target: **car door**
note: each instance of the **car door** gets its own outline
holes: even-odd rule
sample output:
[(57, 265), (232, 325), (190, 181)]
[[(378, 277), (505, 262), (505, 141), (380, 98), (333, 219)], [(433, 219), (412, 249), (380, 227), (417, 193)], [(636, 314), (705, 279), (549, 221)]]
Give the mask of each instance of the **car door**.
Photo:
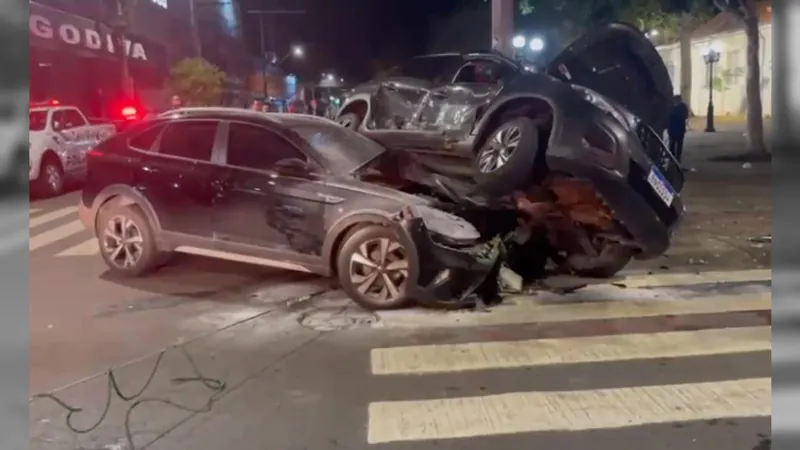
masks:
[(74, 116), (70, 115), (68, 109), (61, 108), (53, 111), (51, 126), (53, 133), (53, 139), (57, 145), (61, 154), (64, 172), (68, 174), (72, 174), (78, 171), (82, 167), (81, 160), (79, 155), (82, 144), (78, 130), (79, 122), (76, 123)]
[(321, 258), (324, 230), (325, 198), (319, 194), (323, 184), (319, 167), (278, 129), (267, 126), (233, 121), (227, 124), (227, 143), (224, 154), (225, 169), (214, 182), (216, 191), (213, 221), (215, 239), (243, 251), (249, 247), (255, 256), (280, 260), (298, 260), (314, 264)]
[(213, 197), (212, 182), (216, 167), (212, 162), (212, 156), (221, 143), (219, 120), (180, 120), (165, 124), (160, 124), (132, 138), (129, 145), (143, 154), (136, 173), (136, 187), (154, 207), (162, 229), (178, 238), (212, 238), (211, 220)]
[(465, 140), (470, 134), (476, 122), (482, 113), (497, 96), (501, 90), (505, 82), (514, 76), (516, 69), (503, 61), (486, 56), (468, 58), (455, 74), (451, 82), (441, 86), (433, 92), (430, 100), (421, 112), (421, 120), (431, 123), (433, 127), (445, 133), (450, 141), (457, 142)]
[(448, 54), (417, 57), (392, 70), (381, 82), (375, 98), (376, 110), (374, 117), (376, 131), (369, 136), (389, 147), (416, 150), (439, 150), (443, 148), (444, 142), (441, 131), (423, 117), (422, 112), (430, 101), (437, 96), (440, 88), (450, 83), (454, 74), (463, 61), (460, 55)]

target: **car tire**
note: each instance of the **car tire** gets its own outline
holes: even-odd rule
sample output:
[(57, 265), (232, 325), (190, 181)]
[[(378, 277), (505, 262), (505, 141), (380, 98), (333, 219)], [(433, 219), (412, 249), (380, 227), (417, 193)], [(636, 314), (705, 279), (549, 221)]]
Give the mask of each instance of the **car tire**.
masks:
[(518, 117), (506, 121), (492, 131), (486, 140), (475, 153), (473, 168), (475, 175), (475, 180), (480, 190), (488, 193), (501, 195), (510, 193), (530, 183), (534, 170), (540, 146), (540, 133), (535, 120), (525, 117)]
[(41, 196), (46, 198), (55, 197), (63, 193), (64, 189), (64, 172), (60, 162), (55, 155), (48, 153), (42, 159), (40, 165), (39, 174), (36, 183), (36, 189)]
[(165, 254), (158, 249), (152, 228), (146, 216), (137, 205), (125, 205), (112, 201), (101, 208), (98, 215), (95, 233), (97, 237), (101, 255), (106, 264), (112, 272), (129, 277), (138, 277), (146, 275), (165, 263), (166, 259)]
[(361, 124), (363, 120), (357, 113), (346, 113), (338, 117), (340, 118), (335, 121), (344, 127), (354, 131), (359, 129)]
[(624, 268), (628, 264), (632, 258), (633, 254), (629, 248), (616, 244), (608, 244), (602, 248), (598, 256), (589, 256), (577, 254), (567, 256), (564, 263), (568, 271), (577, 276), (591, 278), (611, 278)]
[(402, 244), (397, 232), (389, 227), (380, 225), (367, 225), (348, 234), (338, 252), (336, 263), (336, 270), (341, 288), (351, 299), (363, 308), (369, 310), (392, 310), (411, 306), (413, 301), (408, 294), (408, 284), (417, 278), (417, 256), (415, 248)]

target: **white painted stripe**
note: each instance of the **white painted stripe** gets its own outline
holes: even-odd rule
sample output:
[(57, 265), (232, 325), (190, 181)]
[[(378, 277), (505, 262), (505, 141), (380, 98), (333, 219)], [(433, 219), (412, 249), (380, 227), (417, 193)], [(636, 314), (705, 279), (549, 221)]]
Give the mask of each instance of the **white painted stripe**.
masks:
[(74, 206), (70, 206), (35, 217), (30, 219), (29, 227), (32, 228), (42, 225), (57, 219), (77, 213), (78, 208)]
[(769, 269), (757, 269), (755, 270), (727, 271), (710, 271), (695, 273), (669, 273), (654, 275), (631, 275), (614, 281), (614, 283), (622, 283), (631, 288), (657, 287), (722, 283), (771, 281), (773, 272)]
[(771, 378), (755, 378), (741, 380), (703, 383), (620, 388), (582, 391), (548, 392), (526, 392), (489, 396), (416, 401), (380, 402), (369, 404), (368, 443), (373, 444), (406, 441), (416, 441), (552, 431), (578, 431), (622, 428), (642, 425), (717, 419), (771, 416)]
[(61, 252), (56, 255), (57, 257), (76, 256), (91, 256), (99, 254), (99, 247), (98, 242), (96, 238), (92, 238), (82, 243), (65, 250)]
[(39, 208), (30, 208), (29, 213), (29, 214), (33, 214), (37, 213), (42, 210)]
[(441, 345), (428, 345), (371, 349), (371, 367), (373, 375), (411, 375), (542, 366), (562, 364), (588, 363), (715, 355), (761, 351), (769, 351), (771, 347), (771, 326), (753, 327), (613, 335), (514, 341), (507, 341)]
[(86, 230), (80, 220), (76, 220), (63, 225), (46, 231), (37, 235), (30, 237), (30, 252), (40, 248), (81, 232)]
[(767, 292), (694, 299), (636, 301), (597, 301), (582, 303), (558, 304), (538, 304), (529, 298), (527, 302), (513, 305), (501, 305), (494, 307), (488, 312), (451, 312), (416, 310), (381, 312), (376, 327), (399, 328), (427, 328), (506, 325), (533, 323), (564, 322), (582, 320), (620, 319), (638, 317), (724, 313), (743, 311), (771, 310), (771, 293)]

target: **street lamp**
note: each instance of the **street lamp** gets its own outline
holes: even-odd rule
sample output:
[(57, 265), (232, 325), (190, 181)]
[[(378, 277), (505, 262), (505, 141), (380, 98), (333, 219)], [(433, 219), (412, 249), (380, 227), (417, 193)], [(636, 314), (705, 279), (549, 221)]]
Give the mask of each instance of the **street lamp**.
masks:
[(720, 53), (721, 51), (717, 43), (711, 43), (702, 56), (708, 67), (708, 93), (707, 116), (706, 132), (715, 132), (714, 119), (714, 115), (713, 92), (714, 88), (713, 84), (714, 78), (714, 66), (720, 59)]
[(518, 35), (513, 38), (512, 42), (512, 46), (516, 49), (520, 49), (524, 47), (526, 43), (526, 39), (524, 36)]

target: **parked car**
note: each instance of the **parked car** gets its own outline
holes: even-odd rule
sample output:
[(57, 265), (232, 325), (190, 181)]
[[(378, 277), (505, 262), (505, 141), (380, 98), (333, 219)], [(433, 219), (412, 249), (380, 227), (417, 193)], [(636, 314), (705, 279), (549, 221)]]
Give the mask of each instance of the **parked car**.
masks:
[(371, 169), (388, 154), (382, 146), (328, 119), (307, 115), (264, 113), (235, 108), (193, 108), (176, 110), (134, 125), (97, 146), (89, 153), (87, 177), (79, 207), (81, 221), (97, 236), (102, 257), (112, 272), (140, 277), (162, 265), (174, 251), (337, 277), (344, 291), (366, 309), (402, 308), (414, 301), (461, 300), (476, 292), (497, 268), (502, 244), (492, 236), (483, 235), (468, 221), (439, 207), (453, 204), (417, 194), (417, 183), (401, 180), (391, 185)]
[(56, 101), (31, 105), (29, 112), (29, 179), (33, 189), (39, 194), (45, 196), (55, 196), (63, 192), (66, 181), (81, 180), (86, 172), (86, 154), (94, 146), (115, 133), (115, 125), (108, 123), (91, 123), (77, 107), (62, 105)]
[(549, 212), (539, 219), (548, 230), (555, 249), (560, 249), (566, 266), (583, 275), (609, 276), (622, 269), (633, 256), (644, 259), (664, 254), (684, 211), (680, 196), (684, 180), (679, 164), (660, 140), (666, 125), (673, 88), (666, 67), (650, 41), (638, 29), (618, 22), (589, 31), (542, 69), (535, 69), (495, 53), (440, 54), (414, 58), (378, 79), (356, 87), (341, 107), (337, 122), (393, 149), (437, 155), (455, 155), (472, 162), (471, 176), (482, 191), (499, 197), (521, 191)]

